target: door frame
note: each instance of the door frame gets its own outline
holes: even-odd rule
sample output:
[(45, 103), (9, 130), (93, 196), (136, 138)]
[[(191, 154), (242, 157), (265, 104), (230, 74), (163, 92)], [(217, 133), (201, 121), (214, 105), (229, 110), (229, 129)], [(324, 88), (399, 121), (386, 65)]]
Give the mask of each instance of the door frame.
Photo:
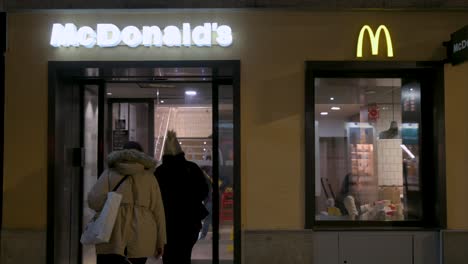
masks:
[[(0, 167), (4, 168), (4, 127), (5, 92), (5, 62), (6, 42), (7, 32), (6, 23), (7, 23), (6, 19), (7, 17), (6, 12), (0, 12), (0, 32), (3, 32), (0, 35), (0, 49), (1, 53), (0, 68), (0, 105), (2, 108), (0, 115), (1, 128), (0, 137)], [(0, 232), (3, 228), (3, 190), (4, 172), (3, 168), (0, 172), (0, 190), (2, 190), (0, 194)], [(0, 247), (1, 245), (1, 238), (0, 240)]]
[[(85, 100), (85, 87), (89, 85), (92, 86), (97, 86), (98, 109), (105, 109), (105, 96), (104, 96), (106, 87), (105, 82), (101, 79), (91, 79), (89, 80), (86, 79), (82, 80), (76, 80), (80, 90), (80, 114), (84, 115), (85, 109), (85, 105), (83, 104)], [(104, 161), (104, 156), (98, 154), (103, 152), (104, 148), (105, 137), (104, 130), (104, 122), (98, 122), (97, 149), (97, 167), (98, 177), (102, 173), (104, 169), (103, 165)], [(81, 163), (83, 164), (85, 156), (84, 151), (85, 141), (84, 137), (85, 129), (85, 116), (81, 116), (80, 120), (80, 149), (79, 158), (81, 159)], [(82, 178), (80, 178), (79, 185), (79, 199), (78, 204), (82, 211), (84, 206), (83, 202), (84, 200), (83, 198), (84, 182)], [(83, 217), (82, 215), (76, 222), (79, 224), (78, 229), (78, 233), (82, 233)], [(98, 120), (105, 120), (105, 111), (98, 111)], [(78, 252), (82, 252), (83, 247), (81, 243), (78, 243)], [(78, 258), (77, 256), (78, 263), (82, 263), (82, 254), (78, 254)], [(84, 167), (82, 166), (80, 168), (80, 175), (84, 177)]]
[[(48, 186), (47, 211), (47, 263), (55, 263), (55, 243), (65, 242), (63, 241), (55, 241), (54, 222), (54, 218), (56, 211), (54, 207), (56, 181), (55, 174), (55, 145), (56, 139), (55, 135), (56, 123), (56, 103), (58, 99), (56, 95), (57, 90), (60, 89), (58, 80), (61, 72), (73, 72), (77, 73), (77, 77), (84, 77), (88, 80), (102, 80), (102, 77), (96, 76), (86, 76), (86, 69), (97, 69), (97, 73), (101, 72), (105, 75), (107, 69), (112, 67), (119, 68), (137, 68), (180, 67), (208, 67), (214, 70), (225, 67), (229, 67), (232, 71), (233, 104), (234, 124), (233, 135), (234, 133), (234, 165), (233, 169), (234, 201), (234, 264), (241, 264), (241, 179), (240, 174), (241, 170), (240, 127), (240, 60), (202, 60), (200, 61), (48, 61), (48, 68), (49, 90), (48, 119)], [(214, 205), (219, 204), (219, 197), (214, 196), (213, 201)], [(219, 258), (213, 259), (213, 264), (219, 263)], [(217, 129), (217, 123), (212, 129)], [(214, 256), (220, 253), (216, 252)]]

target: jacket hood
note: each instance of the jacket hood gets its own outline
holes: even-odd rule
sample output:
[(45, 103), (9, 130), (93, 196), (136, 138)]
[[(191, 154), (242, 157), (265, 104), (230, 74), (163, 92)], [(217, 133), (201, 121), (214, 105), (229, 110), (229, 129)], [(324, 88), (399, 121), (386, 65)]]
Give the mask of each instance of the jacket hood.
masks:
[(129, 175), (133, 175), (138, 173), (146, 169), (153, 171), (156, 166), (156, 161), (149, 156), (142, 152), (133, 149), (114, 151), (107, 156), (108, 167), (116, 169), (122, 174)]

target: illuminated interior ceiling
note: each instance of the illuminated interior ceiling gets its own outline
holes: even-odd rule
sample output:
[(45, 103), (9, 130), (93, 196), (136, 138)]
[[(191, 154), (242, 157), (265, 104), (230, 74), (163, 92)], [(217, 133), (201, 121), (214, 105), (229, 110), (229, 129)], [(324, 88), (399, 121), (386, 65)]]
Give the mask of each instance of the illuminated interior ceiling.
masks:
[[(211, 88), (212, 90), (212, 72), (210, 68), (118, 68), (113, 70), (106, 78), (106, 90), (108, 98), (142, 98), (155, 99), (158, 104), (175, 105), (211, 105), (212, 101)], [(229, 89), (224, 89), (222, 85), (219, 88), (219, 104), (232, 103), (232, 91), (231, 86), (225, 87)], [(227, 78), (232, 74), (229, 70), (225, 70), (217, 75), (223, 78)], [(189, 95), (190, 92), (195, 92), (195, 95)]]
[[(315, 115), (317, 120), (325, 118), (331, 118), (331, 116), (320, 116), (320, 112), (333, 112), (333, 118), (341, 119), (350, 117), (359, 113), (361, 106), (368, 105), (373, 103), (380, 104), (392, 104), (392, 102), (399, 104), (401, 100), (401, 79), (379, 78), (317, 78), (315, 81), (316, 92), (315, 93)], [(330, 111), (332, 106), (337, 106), (341, 108), (339, 111)]]
[[(210, 68), (123, 68), (121, 69), (113, 69), (111, 74), (107, 74), (106, 81), (106, 95), (108, 99), (146, 99), (153, 100), (155, 105), (155, 109), (159, 109), (168, 107), (172, 109), (183, 107), (184, 108), (192, 108), (195, 112), (199, 107), (212, 109), (212, 73)], [(218, 88), (218, 96), (219, 118), (220, 122), (228, 121), (233, 119), (233, 93), (232, 85), (220, 85)], [(233, 73), (225, 69), (217, 73), (223, 78), (228, 78)]]

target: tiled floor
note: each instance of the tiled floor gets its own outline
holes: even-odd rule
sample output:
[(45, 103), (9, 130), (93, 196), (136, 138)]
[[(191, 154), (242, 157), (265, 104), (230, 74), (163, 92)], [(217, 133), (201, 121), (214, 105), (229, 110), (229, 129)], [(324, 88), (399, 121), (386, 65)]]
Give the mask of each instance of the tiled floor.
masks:
[[(233, 260), (233, 241), (231, 240), (231, 236), (232, 226), (224, 226), (220, 228), (219, 256), (221, 260)], [(211, 260), (212, 252), (212, 235), (211, 230), (206, 237), (206, 238), (197, 242), (192, 252), (192, 260)]]

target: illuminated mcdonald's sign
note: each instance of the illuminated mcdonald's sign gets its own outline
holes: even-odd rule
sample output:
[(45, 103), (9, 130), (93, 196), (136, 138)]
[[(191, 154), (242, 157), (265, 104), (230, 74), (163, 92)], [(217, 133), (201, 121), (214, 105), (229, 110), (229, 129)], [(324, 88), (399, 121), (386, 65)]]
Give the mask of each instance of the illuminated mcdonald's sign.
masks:
[(113, 24), (96, 24), (96, 30), (88, 26), (83, 26), (79, 28), (74, 23), (64, 23), (66, 24), (55, 23), (52, 28), (52, 32), (50, 41), (50, 45), (54, 47), (79, 47), (92, 48), (96, 46), (103, 48), (108, 48), (123, 45), (133, 48), (141, 46), (152, 47), (160, 47), (164, 46), (171, 47), (189, 47), (193, 46), (202, 47), (211, 47), (216, 44), (222, 47), (229, 47), (233, 42), (232, 30), (230, 26), (226, 25), (218, 25), (218, 23), (206, 23), (194, 27), (189, 23), (182, 23), (182, 28), (173, 25), (169, 25), (164, 28), (156, 26), (144, 26), (139, 28), (134, 26), (127, 26), (122, 29)]
[(384, 32), (387, 46), (387, 55), (388, 57), (392, 57), (394, 56), (393, 51), (393, 47), (391, 37), (389, 31), (386, 26), (382, 25), (379, 26), (376, 31), (374, 36), (374, 33), (371, 27), (367, 25), (363, 26), (360, 32), (357, 45), (357, 54), (356, 56), (360, 58), (362, 57), (363, 43), (364, 36), (367, 31), (369, 34), (372, 55), (378, 55), (379, 42), (381, 33), (382, 31)]

